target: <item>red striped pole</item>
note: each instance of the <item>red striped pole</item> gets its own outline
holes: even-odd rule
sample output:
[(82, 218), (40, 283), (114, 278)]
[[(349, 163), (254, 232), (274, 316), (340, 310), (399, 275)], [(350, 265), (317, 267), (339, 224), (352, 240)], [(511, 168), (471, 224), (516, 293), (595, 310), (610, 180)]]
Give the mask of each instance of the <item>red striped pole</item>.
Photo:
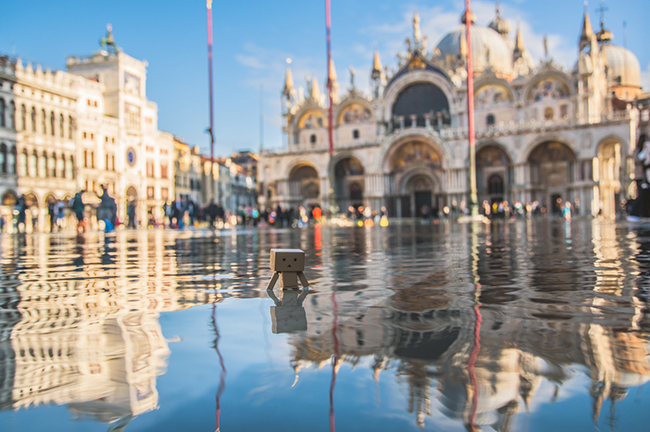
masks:
[[(207, 0), (206, 4), (207, 8), (208, 43), (209, 74), (209, 82), (210, 126), (209, 130), (210, 138), (210, 156), (211, 164), (210, 168), (212, 177), (213, 173), (214, 155), (214, 140), (213, 117), (213, 58), (212, 51), (213, 41), (212, 18), (212, 0)], [(214, 183), (212, 180), (210, 186), (212, 200), (213, 202), (215, 197), (214, 190)]]
[(329, 154), (332, 155), (334, 151), (333, 146), (333, 114), (332, 91), (332, 82), (330, 74), (331, 72), (331, 38), (330, 34), (331, 28), (331, 23), (330, 0), (326, 0), (326, 26), (327, 48), (327, 57), (328, 79), (327, 83), (329, 99), (328, 118), (328, 126), (329, 148)]
[(467, 81), (468, 120), (469, 151), (470, 167), (470, 208), (472, 216), (478, 216), (478, 204), (476, 174), (475, 134), (474, 125), (474, 91), (473, 86), (472, 47), (470, 34), (471, 22), (470, 0), (466, 0), (465, 22), (466, 28), (467, 52), (467, 72), (468, 76)]

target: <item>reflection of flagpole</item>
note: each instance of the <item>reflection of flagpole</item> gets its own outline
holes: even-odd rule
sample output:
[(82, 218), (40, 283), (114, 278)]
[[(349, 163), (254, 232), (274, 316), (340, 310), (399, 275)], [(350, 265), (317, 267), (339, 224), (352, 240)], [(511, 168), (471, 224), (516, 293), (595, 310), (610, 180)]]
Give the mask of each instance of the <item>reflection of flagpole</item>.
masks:
[(470, 0), (466, 0), (465, 22), (466, 28), (467, 52), (467, 92), (468, 114), (468, 126), (470, 171), (469, 175), (470, 185), (470, 204), (471, 216), (478, 216), (478, 202), (476, 180), (476, 165), (475, 142), (474, 119), (474, 91), (473, 86), (472, 47), (470, 34), (471, 22)]
[(339, 360), (339, 342), (337, 333), (338, 317), (338, 306), (334, 290), (332, 293), (332, 300), (334, 319), (332, 332), (334, 344), (334, 353), (332, 375), (329, 397), (330, 405), (330, 431), (335, 432), (335, 425), (334, 402), (333, 398), (338, 364)]
[(482, 320), (482, 316), (479, 309), (481, 305), (479, 301), (481, 292), (480, 279), (478, 275), (478, 235), (476, 231), (478, 224), (472, 224), (471, 251), (471, 269), (474, 280), (475, 289), (474, 296), (474, 311), (475, 315), (474, 336), (474, 346), (470, 354), (467, 367), (470, 378), (472, 390), (472, 400), (468, 422), (470, 431), (476, 431), (475, 422), (478, 405), (478, 382), (475, 370), (475, 365), (480, 349), (480, 332)]
[(227, 373), (222, 355), (221, 354), (218, 345), (220, 337), (216, 319), (216, 303), (213, 303), (212, 319), (212, 323), (215, 334), (214, 347), (219, 359), (220, 365), (221, 366), (220, 381), (216, 396), (216, 432), (220, 432), (220, 399), (225, 388), (225, 380)]

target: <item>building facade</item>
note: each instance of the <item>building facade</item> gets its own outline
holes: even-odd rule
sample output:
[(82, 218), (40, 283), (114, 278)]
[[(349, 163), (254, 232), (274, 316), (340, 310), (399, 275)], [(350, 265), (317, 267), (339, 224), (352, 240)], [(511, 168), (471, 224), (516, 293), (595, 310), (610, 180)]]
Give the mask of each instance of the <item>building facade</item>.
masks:
[(201, 155), (197, 146), (192, 147), (184, 142), (179, 137), (174, 137), (175, 154), (174, 171), (175, 183), (175, 200), (185, 202), (190, 200), (195, 203), (202, 203), (201, 190), (201, 174), (202, 170), (201, 163)]
[[(288, 67), (283, 92), (286, 144), (282, 149), (262, 152), (259, 163), (260, 204), (270, 206), (331, 208), (335, 211), (358, 205), (387, 208), (389, 216), (417, 217), (425, 206), (439, 214), (445, 206), (463, 206), (469, 203), (469, 152), (467, 122), (466, 15), (461, 16), (461, 26), (443, 37), (435, 48), (428, 48), (416, 14), (413, 21), (413, 39), (407, 39), (408, 52), (398, 54), (398, 69), (384, 68), (376, 51), (371, 71), (372, 95), (366, 95), (356, 89), (353, 75), (346, 95), (339, 95), (334, 64), (329, 64), (332, 80), (334, 156), (328, 154), (328, 112), (316, 79), (308, 79), (306, 97), (295, 86)], [(620, 200), (635, 193), (633, 180), (635, 139), (638, 112), (631, 102), (641, 93), (639, 61), (629, 50), (611, 44), (612, 34), (603, 28), (595, 34), (585, 13), (577, 47), (578, 59), (573, 69), (565, 70), (548, 57), (535, 65), (517, 28), (515, 39), (509, 37), (510, 25), (498, 14), (488, 27), (478, 26), (470, 15), (476, 130), (477, 185), (479, 203), (503, 201), (539, 204), (556, 213), (565, 200), (574, 204), (581, 213), (614, 217)]]
[[(158, 130), (156, 104), (146, 99), (146, 62), (135, 59), (122, 52), (115, 44), (110, 27), (106, 37), (102, 39), (102, 49), (89, 57), (71, 57), (67, 59), (67, 71), (43, 71), (40, 66), (24, 65), (21, 60), (5, 59), (3, 65), (3, 89), (11, 87), (4, 112), (5, 122), (3, 133), (14, 134), (15, 142), (3, 137), (3, 143), (6, 147), (7, 175), (3, 176), (2, 190), (4, 213), (8, 211), (17, 197), (24, 195), (33, 229), (47, 229), (47, 206), (50, 201), (68, 201), (78, 190), (83, 190), (86, 203), (91, 204), (98, 202), (97, 194), (101, 194), (101, 185), (106, 185), (110, 195), (116, 199), (119, 219), (125, 220), (127, 203), (135, 203), (138, 223), (146, 221), (148, 212), (161, 219), (163, 202), (174, 196), (173, 188), (174, 148), (172, 135)], [(94, 218), (89, 206), (89, 218)], [(17, 178), (12, 188), (13, 177)]]

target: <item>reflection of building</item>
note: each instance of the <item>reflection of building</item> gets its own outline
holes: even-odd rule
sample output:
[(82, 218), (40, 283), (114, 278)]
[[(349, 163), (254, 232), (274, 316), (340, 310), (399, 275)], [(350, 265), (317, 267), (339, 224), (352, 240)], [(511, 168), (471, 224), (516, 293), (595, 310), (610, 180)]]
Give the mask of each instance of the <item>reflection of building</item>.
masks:
[[(334, 158), (328, 156), (328, 115), (316, 79), (308, 80), (307, 97), (295, 89), (292, 74), (288, 67), (283, 94), (288, 145), (280, 150), (263, 152), (259, 166), (262, 203), (291, 207), (303, 205), (328, 207), (334, 201), (340, 209), (359, 202), (377, 208), (385, 204), (391, 216), (417, 216), (424, 205), (440, 212), (444, 205), (468, 200), (468, 166), (466, 80), (467, 46), (464, 15), (461, 26), (445, 36), (432, 51), (428, 50), (415, 15), (413, 40), (408, 40), (408, 53), (398, 55), (399, 63), (397, 71), (384, 70), (376, 52), (371, 75), (374, 88), (370, 99), (353, 87), (338, 101), (338, 90), (334, 96)], [(618, 201), (630, 191), (637, 111), (630, 104), (640, 93), (640, 66), (634, 54), (611, 43), (611, 33), (603, 29), (595, 34), (586, 14), (580, 36), (578, 60), (572, 70), (564, 70), (548, 57), (536, 67), (525, 46), (519, 28), (514, 39), (508, 37), (510, 25), (498, 15), (488, 27), (477, 26), (472, 15), (471, 47), (475, 76), (475, 110), (477, 129), (478, 200), (505, 200), (544, 205), (557, 212), (563, 199), (579, 204), (583, 213), (613, 217)], [(352, 176), (339, 165), (351, 163), (360, 167)]]
[[(65, 404), (77, 416), (93, 418), (101, 422), (124, 420), (157, 408), (158, 404), (157, 377), (165, 372), (166, 361), (170, 351), (158, 321), (159, 314), (217, 300), (214, 296), (192, 286), (180, 290), (176, 280), (165, 275), (176, 274), (177, 259), (165, 252), (166, 237), (163, 231), (139, 231), (136, 238), (122, 235), (108, 244), (94, 233), (72, 243), (54, 237), (36, 236), (2, 236), (3, 259), (17, 253), (0, 265), (2, 284), (0, 291), (0, 409), (16, 409), (48, 404)], [(29, 271), (21, 273), (14, 267), (24, 259), (37, 264)], [(55, 256), (65, 248), (67, 257), (59, 261)], [(73, 266), (61, 266), (62, 261)]]
[[(602, 224), (574, 235), (583, 236), (576, 244), (593, 239), (593, 256), (567, 248), (550, 254), (558, 233), (534, 232), (535, 229), (558, 229), (541, 224), (528, 228), (527, 235), (536, 237), (539, 248), (517, 248), (510, 229), (519, 231), (521, 227), (493, 223), (473, 258), (468, 257), (468, 245), (449, 245), (427, 259), (446, 263), (445, 269), (435, 273), (413, 265), (416, 278), (408, 271), (397, 272), (385, 268), (386, 278), (379, 286), (393, 286), (393, 295), (378, 303), (384, 296), (369, 296), (364, 288), (357, 297), (352, 285), (337, 285), (338, 312), (335, 329), (329, 292), (311, 294), (304, 303), (308, 324), (307, 331), (290, 337), (295, 350), (292, 365), (297, 373), (311, 365), (319, 367), (329, 364), (337, 346), (342, 363), (365, 364), (363, 357), (370, 358), (375, 379), (381, 379), (381, 370), (391, 370), (408, 390), (407, 409), (421, 426), (434, 411), (468, 425), (491, 426), (498, 431), (519, 430), (515, 414), (531, 408), (550, 392), (556, 398), (577, 374), (585, 374), (591, 382), (589, 393), (593, 403), (591, 412), (577, 412), (578, 416), (598, 418), (606, 401), (616, 402), (626, 397), (628, 391), (650, 381), (650, 357), (643, 321), (647, 306), (637, 297), (644, 282), (632, 283), (627, 275), (648, 272), (633, 261), (624, 259), (630, 246), (616, 234), (616, 225)], [(569, 265), (551, 273), (548, 269), (558, 261), (575, 262), (593, 258), (596, 277), (590, 290), (589, 282), (576, 286), (576, 273), (579, 269)], [(474, 308), (475, 294), (480, 294), (482, 320), (478, 329), (480, 348), (474, 352), (478, 319)], [(427, 253), (426, 246), (418, 246), (423, 249), (408, 251), (398, 262)], [(469, 275), (482, 287), (477, 293), (465, 280)], [(386, 267), (401, 253), (393, 250), (383, 262)], [(467, 367), (473, 353), (476, 357), (473, 372)]]
[[(159, 218), (163, 201), (173, 196), (173, 165), (174, 149), (171, 135), (158, 130), (157, 105), (146, 99), (146, 63), (126, 55), (115, 45), (110, 28), (100, 51), (88, 57), (71, 57), (67, 59), (67, 72), (44, 70), (39, 66), (24, 65), (21, 60), (3, 60), (2, 73), (11, 75), (12, 79), (3, 82), (3, 86), (12, 85), (12, 95), (0, 98), (0, 107), (5, 104), (0, 121), (0, 130), (8, 129), (16, 134), (15, 145), (9, 140), (0, 144), (0, 150), (9, 174), (17, 173), (18, 187), (4, 191), (3, 203), (9, 203), (16, 195), (25, 194), (31, 215), (39, 217), (40, 227), (46, 227), (47, 201), (69, 199), (80, 189), (99, 193), (101, 184), (106, 184), (111, 195), (116, 198), (120, 219), (124, 219), (127, 201), (136, 203), (138, 221), (146, 221), (147, 210)], [(87, 201), (94, 197), (87, 193)]]

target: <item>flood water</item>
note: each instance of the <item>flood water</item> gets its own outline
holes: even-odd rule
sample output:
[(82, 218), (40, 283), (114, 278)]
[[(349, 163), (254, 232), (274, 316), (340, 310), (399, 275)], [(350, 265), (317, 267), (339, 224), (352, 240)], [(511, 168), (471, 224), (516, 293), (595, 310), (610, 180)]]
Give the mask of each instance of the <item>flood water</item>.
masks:
[[(80, 237), (64, 234), (4, 235), (0, 237), (0, 431), (215, 431), (422, 431), (506, 430), (517, 431), (647, 431), (650, 418), (649, 296), (650, 282), (650, 227), (590, 221), (519, 221), (510, 223), (417, 225), (366, 228), (244, 229), (217, 232), (127, 231), (112, 234), (90, 233)], [(300, 248), (306, 251), (306, 275), (312, 285), (310, 291), (275, 291), (274, 299), (267, 294), (269, 248)]]

